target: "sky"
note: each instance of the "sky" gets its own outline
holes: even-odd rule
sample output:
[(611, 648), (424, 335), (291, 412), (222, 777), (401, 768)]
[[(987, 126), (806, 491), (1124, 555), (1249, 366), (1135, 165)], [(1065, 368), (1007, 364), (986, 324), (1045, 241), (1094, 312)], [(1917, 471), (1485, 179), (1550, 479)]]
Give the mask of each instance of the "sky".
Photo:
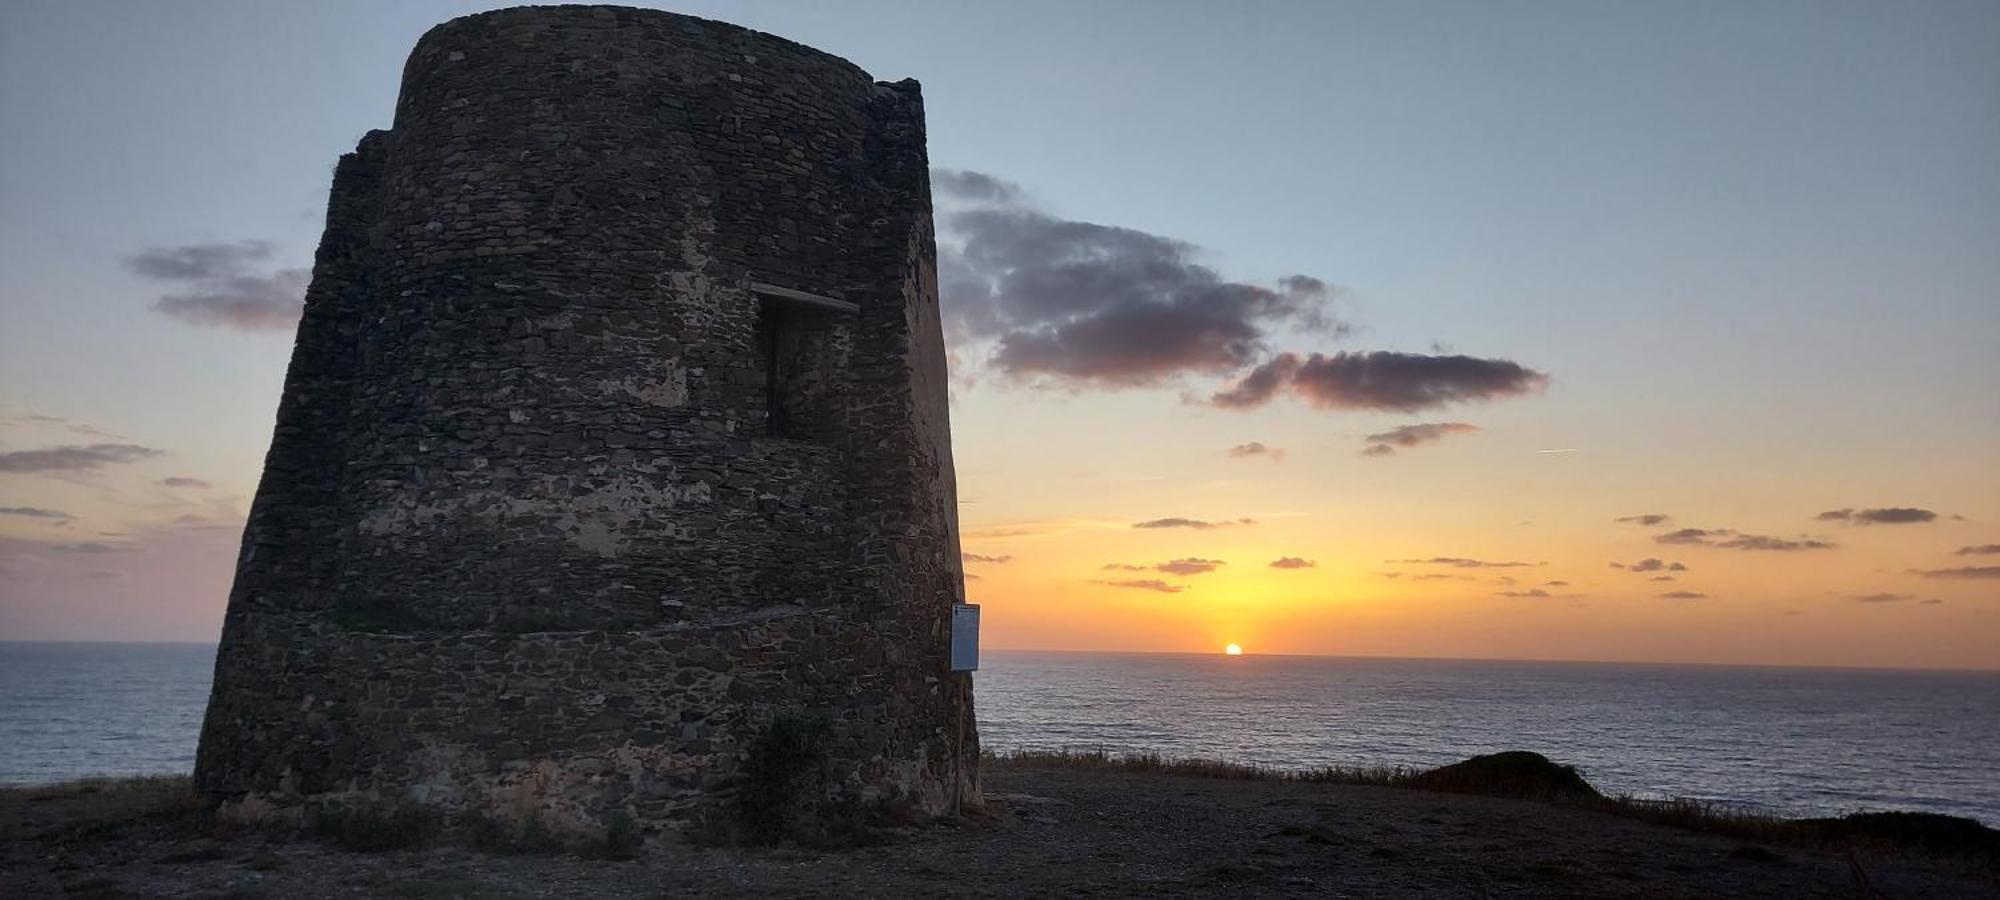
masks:
[[(2000, 669), (2000, 54), (2000, 7), (1990, 3), (677, 3), (668, 8), (766, 30), (851, 59), (879, 78), (923, 81), (936, 192), (969, 599), (982, 604), (987, 647), (1316, 654)], [(389, 125), (404, 54), (430, 25), (497, 4), (429, 2), (13, 2), (0, 5), (0, 639), (213, 641), (272, 421), (334, 161), (365, 131)]]

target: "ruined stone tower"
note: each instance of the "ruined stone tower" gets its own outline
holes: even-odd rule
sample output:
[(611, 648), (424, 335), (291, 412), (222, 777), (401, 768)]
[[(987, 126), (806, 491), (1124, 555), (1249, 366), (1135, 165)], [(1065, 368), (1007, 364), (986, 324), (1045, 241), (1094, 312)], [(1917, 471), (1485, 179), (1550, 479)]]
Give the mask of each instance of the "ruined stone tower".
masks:
[(767, 34), (681, 15), (612, 7), (542, 7), (470, 15), (431, 29), (409, 55), (392, 129), (370, 133), (340, 162), (267, 464), (244, 537), (196, 767), (198, 787), (241, 814), (294, 814), (328, 806), (407, 804), (588, 832), (620, 816), (654, 826), (690, 822), (742, 796), (746, 755), (776, 719), (816, 723), (801, 809), (863, 803), (931, 814), (978, 798), (969, 676), (948, 672), (949, 618), (962, 589), (922, 105), (916, 82), (878, 83), (849, 62)]

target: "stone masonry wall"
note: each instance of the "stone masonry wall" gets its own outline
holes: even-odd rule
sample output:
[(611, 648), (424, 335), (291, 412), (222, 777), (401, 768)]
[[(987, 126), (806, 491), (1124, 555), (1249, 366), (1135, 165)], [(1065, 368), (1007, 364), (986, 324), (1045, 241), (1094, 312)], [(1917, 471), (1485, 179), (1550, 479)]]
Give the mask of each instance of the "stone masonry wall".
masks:
[[(882, 85), (842, 59), (747, 29), (667, 13), (608, 7), (537, 7), (472, 15), (433, 28), (410, 54), (393, 129), (369, 134), (340, 165), (263, 481), (248, 522), (197, 765), (198, 785), (242, 810), (298, 810), (315, 804), (420, 802), (449, 811), (541, 817), (587, 831), (619, 813), (653, 825), (684, 821), (733, 797), (745, 748), (777, 714), (828, 721), (829, 797), (943, 811), (957, 794), (978, 799), (969, 677), (948, 674), (949, 606), (962, 592), (921, 99), (915, 82)], [(853, 302), (859, 313), (780, 308), (787, 429), (773, 434), (756, 281)]]

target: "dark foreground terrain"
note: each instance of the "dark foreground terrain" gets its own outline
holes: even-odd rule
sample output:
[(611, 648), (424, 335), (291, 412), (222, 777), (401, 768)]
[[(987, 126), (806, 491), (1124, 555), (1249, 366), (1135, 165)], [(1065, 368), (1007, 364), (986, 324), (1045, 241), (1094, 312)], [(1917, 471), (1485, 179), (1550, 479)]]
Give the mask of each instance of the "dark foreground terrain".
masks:
[(875, 846), (833, 851), (794, 847), (704, 849), (654, 840), (623, 862), (556, 854), (493, 854), (438, 840), (413, 849), (355, 852), (321, 841), (195, 828), (184, 779), (113, 782), (94, 788), (16, 789), (0, 796), (0, 897), (387, 897), (424, 898), (773, 896), (1200, 896), (1237, 894), (1339, 897), (1997, 897), (2000, 881), (1991, 859), (1842, 840), (1756, 839), (1657, 824), (1587, 806), (1364, 785), (1198, 776), (1116, 767), (1018, 761), (991, 766), (985, 778), (992, 814), (954, 824), (894, 831)]

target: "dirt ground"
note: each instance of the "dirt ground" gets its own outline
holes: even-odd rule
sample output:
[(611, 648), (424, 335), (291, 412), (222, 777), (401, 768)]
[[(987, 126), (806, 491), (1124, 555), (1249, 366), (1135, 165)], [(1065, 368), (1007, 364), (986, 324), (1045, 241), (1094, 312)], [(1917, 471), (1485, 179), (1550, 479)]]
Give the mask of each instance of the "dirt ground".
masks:
[(485, 898), (546, 897), (661, 898), (665, 897), (1148, 896), (1280, 895), (1334, 897), (2000, 897), (2000, 876), (1969, 864), (1910, 855), (1759, 844), (1639, 822), (1601, 812), (1531, 802), (1377, 787), (1212, 779), (1150, 773), (1000, 766), (984, 775), (994, 816), (899, 832), (881, 846), (849, 850), (701, 849), (655, 841), (631, 862), (596, 861), (557, 855), (489, 855), (453, 845), (371, 854), (350, 853), (323, 843), (244, 836), (223, 840), (168, 825), (122, 822), (108, 801), (85, 796), (0, 802), (0, 897)]

